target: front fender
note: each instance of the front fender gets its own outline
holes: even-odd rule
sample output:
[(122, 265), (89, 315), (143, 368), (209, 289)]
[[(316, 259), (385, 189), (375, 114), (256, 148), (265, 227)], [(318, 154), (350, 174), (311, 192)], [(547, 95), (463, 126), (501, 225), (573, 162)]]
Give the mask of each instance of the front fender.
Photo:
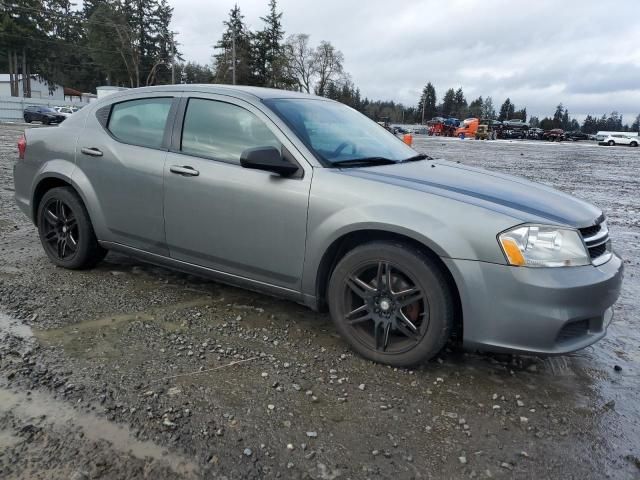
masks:
[(497, 242), (496, 234), (522, 221), (512, 217), (475, 205), (433, 194), (384, 184), (383, 189), (372, 188), (371, 184), (351, 176), (327, 175), (327, 181), (323, 181), (322, 175), (315, 175), (309, 205), (307, 241), (302, 287), (303, 294), (314, 297), (318, 289), (318, 272), (325, 254), (336, 241), (348, 234), (365, 230), (375, 230), (399, 235), (413, 239), (431, 250), (440, 257), (482, 261), (494, 263), (504, 263), (505, 259)]

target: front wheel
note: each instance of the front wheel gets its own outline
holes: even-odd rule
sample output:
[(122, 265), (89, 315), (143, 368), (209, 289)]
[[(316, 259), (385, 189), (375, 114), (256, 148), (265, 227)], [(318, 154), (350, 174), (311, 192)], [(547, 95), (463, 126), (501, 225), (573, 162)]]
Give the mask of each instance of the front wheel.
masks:
[(452, 329), (454, 318), (454, 305), (451, 291), (444, 274), (434, 260), (415, 247), (395, 242), (374, 242), (354, 248), (342, 258), (331, 275), (328, 291), (328, 302), (332, 318), (339, 333), (350, 343), (354, 350), (367, 359), (397, 367), (408, 367), (425, 361), (436, 355), (444, 347)]
[(632, 141), (630, 144), (631, 147), (637, 147), (638, 145), (639, 144), (635, 141)]
[(24, 116), (24, 120), (26, 123), (30, 123), (32, 122), (31, 118), (27, 115)]
[(90, 268), (100, 262), (108, 252), (98, 244), (88, 213), (82, 201), (71, 187), (58, 187), (50, 190), (45, 193), (39, 205), (37, 218), (37, 222), (40, 239), (46, 254), (54, 264), (71, 269), (77, 269)]
[(614, 146), (615, 144), (616, 143), (612, 140), (611, 140), (609, 141), (608, 142), (608, 146)]

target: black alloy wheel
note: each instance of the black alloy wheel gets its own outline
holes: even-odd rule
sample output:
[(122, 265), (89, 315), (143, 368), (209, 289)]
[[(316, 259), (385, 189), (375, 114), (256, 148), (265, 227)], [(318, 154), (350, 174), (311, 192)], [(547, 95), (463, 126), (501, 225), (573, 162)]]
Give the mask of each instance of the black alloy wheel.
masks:
[(72, 187), (56, 187), (46, 192), (39, 203), (37, 213), (37, 223), (40, 239), (46, 254), (53, 263), (62, 267), (72, 269), (90, 268), (98, 263), (105, 257), (107, 250), (100, 246), (97, 239), (87, 211), (82, 201)]
[(418, 343), (428, 324), (428, 307), (425, 296), (421, 290), (410, 277), (395, 266), (384, 260), (365, 264), (347, 279), (343, 298), (346, 314), (344, 320), (361, 342), (376, 351), (394, 353), (400, 353), (411, 349)]
[(396, 366), (410, 366), (428, 359), (438, 353), (448, 339), (453, 323), (453, 304), (447, 283), (440, 269), (428, 256), (410, 246), (383, 242), (376, 242), (358, 247), (350, 252), (338, 263), (330, 281), (328, 297), (332, 317), (339, 331), (361, 355), (372, 360)]
[(45, 247), (50, 254), (62, 261), (69, 260), (77, 253), (80, 238), (80, 234), (76, 217), (70, 206), (60, 199), (52, 198), (43, 207), (42, 221), (41, 228)]

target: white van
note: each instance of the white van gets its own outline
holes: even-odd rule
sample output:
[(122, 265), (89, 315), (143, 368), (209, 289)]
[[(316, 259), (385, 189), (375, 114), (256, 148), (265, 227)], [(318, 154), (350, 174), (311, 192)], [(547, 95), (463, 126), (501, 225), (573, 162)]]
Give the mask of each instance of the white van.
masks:
[(613, 135), (623, 135), (627, 137), (637, 137), (639, 136), (639, 132), (635, 132), (631, 131), (627, 132), (609, 131), (598, 131), (596, 135), (596, 139), (598, 142), (602, 142), (607, 137)]

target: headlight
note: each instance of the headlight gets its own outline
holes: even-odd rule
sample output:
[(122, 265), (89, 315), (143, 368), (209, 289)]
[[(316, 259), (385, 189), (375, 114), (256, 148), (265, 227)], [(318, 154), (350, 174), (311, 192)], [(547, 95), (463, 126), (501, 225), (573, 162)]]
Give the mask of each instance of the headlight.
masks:
[(516, 227), (497, 236), (508, 263), (513, 266), (546, 267), (581, 266), (590, 264), (590, 257), (579, 234), (576, 230), (553, 226), (532, 225)]

